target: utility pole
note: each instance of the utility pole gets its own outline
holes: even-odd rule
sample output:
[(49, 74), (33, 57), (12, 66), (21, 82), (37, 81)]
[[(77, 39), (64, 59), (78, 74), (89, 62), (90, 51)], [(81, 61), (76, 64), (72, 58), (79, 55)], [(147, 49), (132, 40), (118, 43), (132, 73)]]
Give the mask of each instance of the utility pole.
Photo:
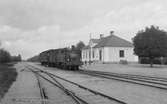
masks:
[(90, 32), (90, 57), (89, 61), (91, 62), (89, 62), (91, 65), (92, 57), (92, 41), (91, 43), (92, 36), (91, 38), (92, 34)]

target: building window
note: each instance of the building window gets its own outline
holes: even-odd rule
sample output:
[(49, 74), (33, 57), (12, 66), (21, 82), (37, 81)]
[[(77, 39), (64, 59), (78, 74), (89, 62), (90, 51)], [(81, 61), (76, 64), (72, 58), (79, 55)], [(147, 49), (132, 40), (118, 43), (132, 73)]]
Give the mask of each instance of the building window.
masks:
[(124, 50), (120, 50), (119, 53), (119, 55), (120, 57), (124, 57)]
[(85, 57), (85, 52), (83, 50), (82, 55), (83, 60)]
[(102, 58), (102, 50), (99, 50), (99, 59), (101, 62)]

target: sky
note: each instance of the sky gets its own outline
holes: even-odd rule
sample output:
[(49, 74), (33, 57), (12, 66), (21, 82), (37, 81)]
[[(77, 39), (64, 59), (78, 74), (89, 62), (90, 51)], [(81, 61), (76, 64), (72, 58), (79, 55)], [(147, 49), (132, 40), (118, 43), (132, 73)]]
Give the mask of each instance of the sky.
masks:
[(7, 50), (13, 55), (21, 54), (24, 60), (38, 54), (43, 51), (49, 49), (54, 49), (62, 47), (67, 47), (80, 41), (82, 41), (87, 45), (91, 34), (91, 38), (99, 38), (99, 34), (109, 35), (110, 31), (114, 31), (115, 35), (127, 40), (131, 41), (138, 31), (143, 29), (147, 26), (153, 25), (158, 26), (162, 29), (167, 30), (167, 0), (0, 0), (0, 34), (1, 48), (5, 48)]

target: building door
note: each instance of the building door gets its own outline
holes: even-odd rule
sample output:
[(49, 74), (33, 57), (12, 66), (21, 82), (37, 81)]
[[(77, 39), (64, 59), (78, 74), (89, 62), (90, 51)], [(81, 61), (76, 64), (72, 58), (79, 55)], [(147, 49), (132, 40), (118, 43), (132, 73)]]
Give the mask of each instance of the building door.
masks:
[(102, 61), (102, 50), (99, 50), (99, 60)]

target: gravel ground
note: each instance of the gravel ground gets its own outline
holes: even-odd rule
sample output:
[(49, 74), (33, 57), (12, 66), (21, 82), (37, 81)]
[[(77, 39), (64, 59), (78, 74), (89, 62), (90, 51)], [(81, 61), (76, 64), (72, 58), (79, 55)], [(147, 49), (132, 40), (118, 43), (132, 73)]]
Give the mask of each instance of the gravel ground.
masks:
[[(45, 93), (48, 98), (48, 100), (47, 100), (49, 104), (75, 104), (74, 100), (69, 96), (65, 94), (62, 90), (52, 84), (48, 82), (42, 78), (40, 78), (41, 85), (44, 89)], [(45, 75), (45, 77), (50, 79), (52, 78), (50, 78)]]
[(150, 68), (150, 65), (138, 64), (132, 63), (134, 64), (121, 65), (123, 64), (100, 64), (84, 65), (83, 64), (82, 69), (92, 70), (103, 71), (107, 72), (122, 73), (131, 74), (144, 75), (148, 76), (163, 77), (167, 78), (167, 66), (163, 65), (154, 65), (154, 67), (152, 68)]
[(23, 69), (25, 69), (23, 65), (21, 64), (23, 63), (19, 63), (15, 65), (16, 70), (17, 68), (18, 76), (16, 80), (11, 87), (2, 100), (0, 104), (40, 104), (40, 100), (39, 102), (40, 97), (39, 88), (38, 90), (37, 82), (34, 75), (30, 72), (26, 70)]
[[(155, 88), (139, 85), (123, 82), (118, 81), (99, 78), (93, 77), (86, 75), (82, 75), (69, 71), (56, 70), (56, 68), (44, 68), (55, 74), (68, 79), (72, 81), (74, 81), (82, 85), (90, 88), (108, 95), (114, 97), (118, 99), (126, 102), (129, 104), (167, 104), (167, 98), (166, 100), (167, 92), (167, 91)], [(112, 68), (106, 68), (108, 67), (102, 64), (103, 65), (96, 65), (97, 68), (102, 69), (105, 71), (110, 70), (117, 70), (113, 72), (117, 72), (128, 73), (131, 71), (129, 70), (132, 70), (132, 74), (144, 73), (146, 75), (153, 75), (157, 76), (162, 75), (166, 76), (165, 75), (164, 73), (155, 74), (158, 69), (158, 72), (166, 72), (165, 67), (164, 65), (162, 68), (158, 67), (154, 68), (150, 68), (146, 66), (142, 66), (144, 67), (143, 69), (137, 65), (138, 66), (125, 65), (111, 65), (107, 64)], [(91, 69), (93, 66), (92, 64)], [(127, 70), (125, 68), (126, 66)], [(150, 71), (153, 70), (153, 72)], [(42, 66), (37, 66), (40, 67)], [(115, 69), (117, 68), (118, 70)]]
[(75, 94), (81, 98), (86, 101), (90, 104), (121, 104), (118, 102), (113, 100), (109, 100), (108, 98), (103, 97), (99, 95), (97, 95), (87, 90), (83, 89), (82, 89), (79, 87), (73, 84), (69, 83), (65, 81), (61, 81), (63, 80), (57, 78), (58, 81), (65, 86), (65, 88), (69, 89), (74, 92), (75, 92)]

